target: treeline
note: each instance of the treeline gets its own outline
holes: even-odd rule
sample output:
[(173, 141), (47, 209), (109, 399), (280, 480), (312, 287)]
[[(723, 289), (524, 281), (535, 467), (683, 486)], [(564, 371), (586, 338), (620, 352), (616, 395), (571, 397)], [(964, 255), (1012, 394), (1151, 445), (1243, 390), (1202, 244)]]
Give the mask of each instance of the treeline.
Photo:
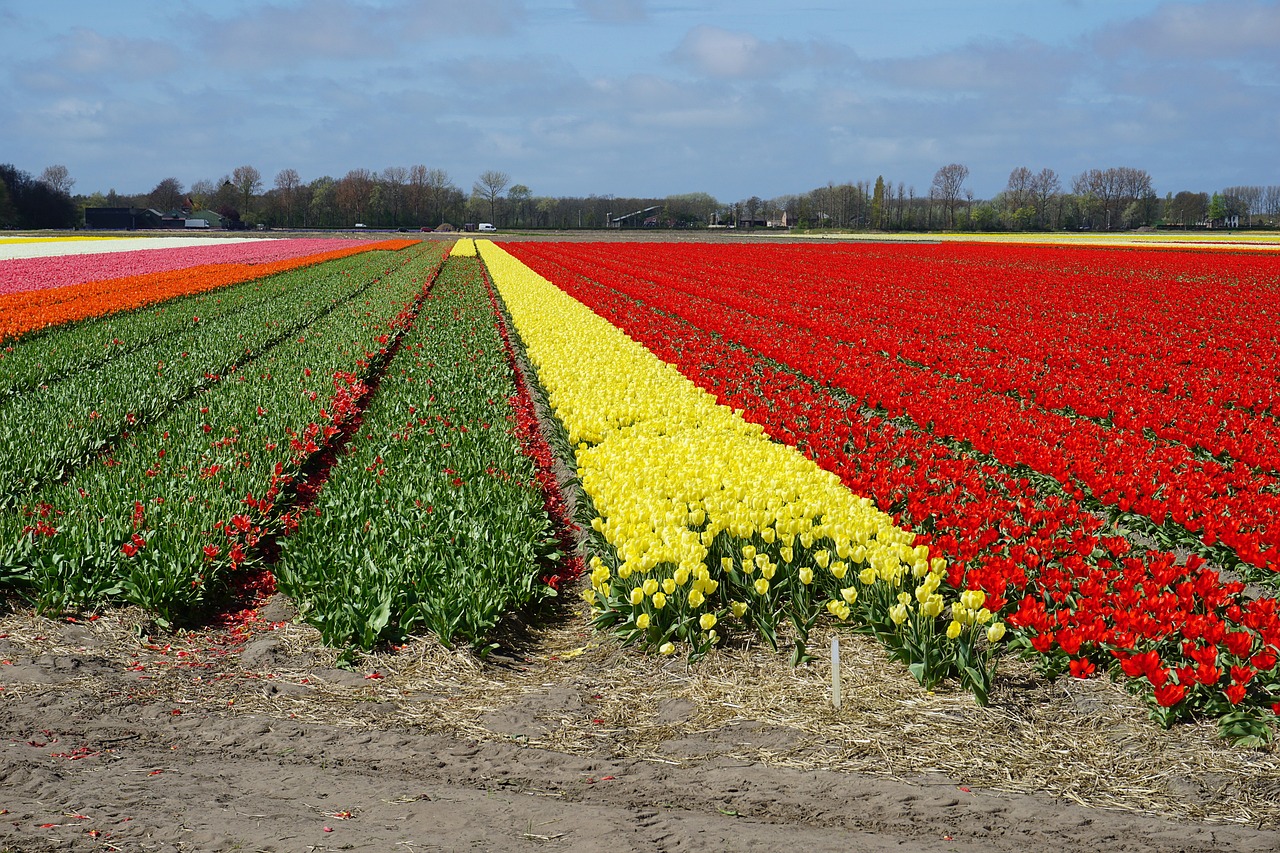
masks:
[(927, 188), (888, 179), (828, 184), (802, 193), (724, 203), (703, 192), (657, 197), (540, 197), (502, 171), (485, 171), (466, 192), (444, 170), (423, 165), (351, 170), (341, 177), (322, 176), (305, 183), (295, 169), (280, 170), (269, 184), (255, 167), (243, 165), (218, 179), (201, 179), (187, 187), (177, 177), (162, 178), (149, 193), (125, 196), (114, 191), (71, 196), (72, 180), (63, 166), (50, 166), (37, 179), (11, 166), (0, 167), (0, 227), (65, 228), (83, 224), (85, 207), (138, 207), (169, 213), (213, 209), (234, 227), (325, 229), (354, 227), (420, 229), (489, 221), (501, 228), (540, 229), (754, 227), (893, 231), (1118, 230), (1152, 226), (1195, 228), (1276, 227), (1280, 219), (1280, 186), (1234, 186), (1212, 193), (1184, 190), (1159, 196), (1147, 171), (1130, 167), (1091, 168), (1065, 181), (1052, 169), (1013, 168), (1005, 188), (990, 199), (978, 199), (967, 185), (969, 169), (955, 162), (940, 168)]
[(76, 227), (78, 210), (69, 192), (65, 167), (49, 167), (38, 179), (10, 164), (0, 164), (0, 228), (13, 229), (62, 229)]

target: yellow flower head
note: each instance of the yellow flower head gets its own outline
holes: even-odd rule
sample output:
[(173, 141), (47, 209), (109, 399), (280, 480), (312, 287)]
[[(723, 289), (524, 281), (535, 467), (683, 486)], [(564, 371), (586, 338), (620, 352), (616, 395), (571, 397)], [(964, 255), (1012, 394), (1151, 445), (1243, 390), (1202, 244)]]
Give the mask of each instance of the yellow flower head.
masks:
[(660, 610), (664, 608), (667, 600), (666, 594), (658, 592), (653, 595), (652, 600), (653, 607), (657, 610)]
[(800, 568), (798, 575), (802, 584), (807, 585), (811, 584), (813, 580), (813, 572), (811, 568), (806, 566)]
[(636, 620), (636, 627), (641, 630), (645, 630), (650, 627), (651, 621), (649, 614), (645, 613), (641, 613)]
[(659, 584), (657, 580), (652, 578), (647, 578), (642, 585), (643, 594), (647, 596), (651, 596), (659, 590)]
[(732, 612), (735, 617), (741, 619), (747, 611), (749, 607), (748, 602), (738, 601), (733, 601), (730, 606)]
[(840, 591), (841, 596), (846, 603), (850, 605), (854, 604), (857, 600), (858, 594), (856, 587), (849, 586), (851, 587), (842, 588)]
[(664, 655), (672, 655), (675, 651), (675, 645), (671, 642), (665, 642), (659, 648), (659, 652)]
[(904, 623), (908, 617), (908, 611), (906, 605), (901, 603), (893, 606), (889, 610), (889, 616), (895, 625), (900, 625)]
[(768, 579), (762, 577), (756, 580), (754, 584), (754, 588), (757, 594), (763, 596), (768, 592), (770, 585)]
[(695, 588), (690, 590), (687, 600), (690, 607), (697, 608), (703, 604), (705, 600), (703, 593), (699, 589)]
[(949, 623), (946, 633), (947, 639), (955, 640), (961, 634), (963, 627), (960, 622), (953, 621)]
[(987, 638), (990, 643), (997, 643), (1005, 636), (1006, 630), (1006, 625), (1002, 622), (994, 622), (987, 628)]
[(636, 587), (631, 589), (628, 600), (631, 605), (636, 606), (640, 605), (644, 600), (645, 596), (642, 587)]
[(979, 590), (967, 590), (961, 593), (960, 600), (963, 607), (969, 610), (979, 610), (984, 604), (986, 597), (985, 591)]
[(717, 622), (716, 614), (708, 612), (703, 614), (702, 615), (699, 620), (700, 627), (705, 631), (709, 631), (714, 628)]

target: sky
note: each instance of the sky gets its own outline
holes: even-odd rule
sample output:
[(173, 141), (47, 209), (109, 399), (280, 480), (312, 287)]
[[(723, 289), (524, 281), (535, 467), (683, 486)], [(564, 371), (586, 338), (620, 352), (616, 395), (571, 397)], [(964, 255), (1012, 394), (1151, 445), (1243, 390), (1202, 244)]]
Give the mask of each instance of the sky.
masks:
[(148, 193), (164, 178), (218, 181), (242, 164), (258, 168), (268, 189), (281, 169), (293, 168), (305, 182), (350, 171), (420, 164), (444, 170), (466, 192), (484, 170), (500, 170), (539, 196), (657, 197), (703, 191), (724, 202), (801, 193), (827, 184), (885, 179), (925, 194), (937, 169), (952, 162), (969, 167), (968, 189), (986, 199), (1003, 189), (1013, 168), (1054, 168), (1064, 183), (1087, 169), (1129, 166), (1148, 170), (1157, 192), (1212, 191), (1238, 184), (1280, 184), (1280, 0), (987, 0), (845, 0), (554, 0), (220, 0), (210, 3), (116, 0), (0, 1), (0, 159), (36, 176), (48, 165), (65, 165), (76, 182), (72, 192)]

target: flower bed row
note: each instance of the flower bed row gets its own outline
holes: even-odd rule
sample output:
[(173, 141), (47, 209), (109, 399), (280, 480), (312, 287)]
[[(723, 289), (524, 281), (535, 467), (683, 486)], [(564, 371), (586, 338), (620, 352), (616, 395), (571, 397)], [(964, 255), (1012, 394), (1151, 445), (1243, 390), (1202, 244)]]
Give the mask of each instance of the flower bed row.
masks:
[(992, 673), (990, 647), (1003, 636), (1004, 626), (993, 619), (980, 590), (947, 598), (942, 588), (947, 565), (866, 499), (855, 495), (791, 447), (777, 443), (605, 321), (490, 242), (480, 242), (481, 253), (575, 453), (582, 487), (593, 505), (596, 545), (587, 599), (597, 611), (597, 624), (612, 627), (628, 640), (671, 654), (684, 641), (694, 657), (705, 653), (728, 632), (750, 630), (776, 644), (778, 623), (789, 620), (795, 636), (795, 659), (804, 659), (807, 635), (822, 612), (875, 631), (927, 686), (956, 675), (984, 702)]
[(0, 579), (21, 587), (46, 610), (93, 606), (105, 599), (121, 599), (142, 605), (167, 623), (189, 614), (229, 571), (262, 558), (257, 548), (262, 538), (285, 527), (285, 503), (299, 474), (358, 410), (366, 378), (376, 367), (441, 260), (440, 248), (420, 243), (369, 287), (342, 302), (249, 363), (229, 371), (137, 433), (131, 433), (95, 461), (73, 471), (64, 481), (43, 486), (20, 510), (0, 513)]
[[(331, 251), (338, 245), (348, 248), (369, 247), (377, 241), (365, 240), (339, 244), (328, 238), (261, 239), (257, 238), (101, 238), (85, 241), (51, 242), (42, 248), (49, 253), (39, 257), (0, 259), (0, 296), (62, 287), (99, 281), (174, 271), (202, 266), (229, 264), (261, 264), (303, 257)], [(156, 247), (157, 243), (177, 243), (181, 245)]]
[[(1170, 553), (1134, 554), (1125, 540), (1111, 535), (1073, 499), (1046, 494), (1029, 481), (922, 432), (907, 418), (886, 419), (862, 409), (854, 392), (828, 388), (747, 346), (731, 322), (706, 301), (681, 318), (654, 307), (660, 303), (660, 252), (651, 253), (647, 267), (633, 269), (625, 294), (618, 289), (621, 278), (616, 262), (606, 271), (555, 247), (518, 244), (511, 249), (565, 289), (708, 389), (783, 440), (800, 447), (853, 488), (894, 509), (898, 519), (922, 532), (920, 540), (952, 560), (946, 581), (956, 589), (982, 589), (990, 608), (1008, 615), (1019, 645), (1050, 675), (1068, 671), (1081, 677), (1107, 665), (1145, 693), (1162, 722), (1201, 711), (1223, 716), (1227, 735), (1260, 738), (1257, 711), (1280, 699), (1275, 653), (1280, 650), (1280, 629), (1274, 598), (1248, 599), (1238, 583), (1226, 583), (1195, 559), (1179, 567)], [(776, 338), (761, 336), (749, 342), (770, 344), (780, 360), (809, 351), (776, 327)], [(719, 273), (733, 280), (738, 270), (724, 267)], [(633, 296), (645, 284), (644, 299)]]
[(403, 249), (416, 243), (408, 240), (389, 240), (376, 243), (353, 245), (308, 255), (260, 263), (231, 262), (199, 265), (180, 269), (126, 276), (0, 296), (0, 342), (66, 323), (134, 309), (183, 295), (203, 292), (296, 268), (310, 266), (376, 248), (390, 250)]
[[(222, 376), (247, 363), (361, 291), (407, 257), (385, 252), (367, 252), (316, 267), (277, 274), (257, 288), (240, 287), (220, 299), (207, 298), (193, 306), (189, 300), (164, 312), (143, 312), (104, 328), (93, 322), (83, 335), (76, 326), (34, 340), (17, 342), (0, 365), (14, 365), (14, 385), (23, 392), (0, 398), (0, 445), (7, 450), (0, 457), (0, 507), (12, 506), (46, 482), (59, 480), (114, 442), (121, 434), (139, 429), (197, 391), (219, 381)], [(82, 356), (95, 354), (97, 341), (116, 332), (115, 326), (125, 327), (120, 333), (139, 332), (153, 338), (131, 349), (124, 339), (115, 338), (99, 352), (109, 359), (86, 371)], [(213, 309), (202, 316), (177, 310)]]
[(559, 554), (533, 460), (523, 452), (513, 406), (518, 393), (478, 262), (473, 256), (448, 259), (390, 362), (348, 448), (311, 507), (297, 517), (298, 530), (282, 542), (283, 556), (274, 568), (280, 588), (300, 602), (302, 616), (319, 628), (326, 642), (339, 646), (354, 645), (366, 649), (425, 628), (447, 644), (459, 639), (481, 647), (503, 615), (555, 592), (539, 578)]
[(255, 279), (212, 291), (176, 297), (143, 309), (106, 315), (60, 326), (0, 347), (0, 407), (15, 395), (29, 393), (99, 367), (142, 348), (192, 331), (194, 327), (247, 310), (270, 315), (270, 302), (306, 283), (314, 272), (330, 279), (334, 299), (350, 284), (341, 279), (360, 279), (364, 285), (374, 276), (364, 277), (362, 270), (374, 272), (387, 262), (387, 253), (373, 250), (345, 258)]

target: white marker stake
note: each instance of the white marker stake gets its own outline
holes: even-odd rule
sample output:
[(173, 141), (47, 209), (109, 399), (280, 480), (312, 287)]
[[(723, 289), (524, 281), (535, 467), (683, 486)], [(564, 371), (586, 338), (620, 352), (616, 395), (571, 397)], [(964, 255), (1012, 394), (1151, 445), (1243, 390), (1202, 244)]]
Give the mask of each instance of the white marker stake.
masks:
[(832, 696), (832, 701), (834, 709), (838, 711), (841, 706), (841, 675), (838, 637), (833, 635), (831, 645)]

